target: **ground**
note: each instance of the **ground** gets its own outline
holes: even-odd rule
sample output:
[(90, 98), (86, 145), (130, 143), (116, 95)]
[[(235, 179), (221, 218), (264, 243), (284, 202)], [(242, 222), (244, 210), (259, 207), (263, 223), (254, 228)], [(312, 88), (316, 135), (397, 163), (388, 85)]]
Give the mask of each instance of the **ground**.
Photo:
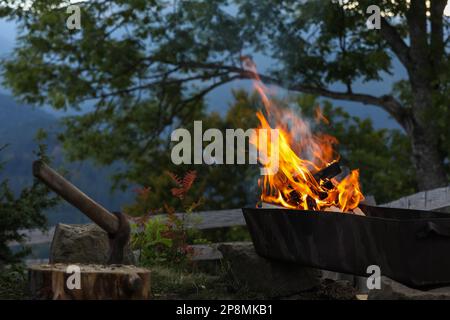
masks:
[[(238, 286), (225, 272), (214, 275), (202, 272), (184, 272), (161, 266), (155, 266), (151, 268), (152, 272), (152, 294), (154, 299), (267, 299), (271, 297), (265, 297), (258, 293), (249, 291), (244, 287)], [(310, 291), (300, 293), (286, 297), (273, 297), (277, 299), (312, 300), (351, 300), (356, 298), (356, 291), (346, 282), (337, 281), (339, 282), (325, 280), (316, 288)]]
[[(265, 297), (258, 293), (248, 291), (247, 289), (237, 285), (225, 272), (220, 270), (214, 274), (198, 271), (187, 272), (160, 265), (151, 267), (152, 274), (151, 283), (152, 298), (157, 300), (174, 299), (266, 299), (271, 297)], [(313, 290), (286, 297), (274, 297), (278, 299), (311, 300), (327, 300), (331, 299), (348, 300), (355, 298), (355, 291), (345, 282), (323, 281), (319, 287)], [(5, 270), (0, 273), (0, 299), (25, 299), (29, 298), (27, 292), (27, 274), (24, 268), (17, 268), (12, 270)]]

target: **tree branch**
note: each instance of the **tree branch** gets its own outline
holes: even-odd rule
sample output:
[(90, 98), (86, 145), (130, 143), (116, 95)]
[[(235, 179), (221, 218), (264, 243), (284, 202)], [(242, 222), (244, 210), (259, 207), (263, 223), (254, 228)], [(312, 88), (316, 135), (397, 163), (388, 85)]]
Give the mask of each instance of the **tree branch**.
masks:
[[(338, 100), (344, 100), (363, 103), (377, 106), (382, 108), (397, 120), (402, 127), (407, 128), (409, 119), (409, 113), (396, 98), (391, 95), (384, 95), (379, 97), (367, 94), (355, 93), (350, 90), (341, 92), (337, 91), (333, 91), (322, 87), (307, 85), (300, 83), (288, 85), (279, 79), (265, 75), (258, 74), (253, 71), (240, 66), (224, 65), (217, 63), (186, 61), (177, 62), (167, 61), (158, 61), (161, 63), (177, 66), (181, 69), (191, 69), (194, 71), (207, 70), (211, 73), (197, 75), (189, 77), (167, 81), (162, 80), (153, 82), (142, 86), (134, 87), (124, 90), (126, 93), (139, 89), (176, 82), (186, 82), (194, 80), (227, 76), (208, 86), (197, 94), (187, 99), (188, 102), (201, 98), (214, 89), (224, 84), (236, 80), (241, 79), (261, 80), (263, 83), (276, 85), (289, 90), (325, 97)], [(109, 96), (119, 94), (121, 92), (113, 92), (106, 94)]]
[(393, 27), (383, 16), (381, 19), (381, 27), (380, 32), (383, 37), (387, 42), (404, 66), (408, 69), (411, 67), (411, 59), (409, 50), (410, 50), (399, 34), (395, 27)]
[(354, 93), (350, 91), (344, 92), (333, 91), (325, 88), (301, 84), (295, 84), (287, 85), (278, 79), (265, 75), (258, 74), (250, 70), (235, 66), (228, 66), (215, 63), (195, 62), (179, 62), (178, 64), (188, 68), (215, 69), (226, 70), (232, 73), (237, 73), (239, 79), (251, 79), (255, 80), (259, 79), (265, 83), (277, 85), (286, 89), (299, 92), (317, 95), (338, 100), (344, 100), (358, 102), (365, 104), (369, 104), (381, 107), (397, 120), (406, 130), (406, 123), (408, 115), (407, 111), (397, 99), (390, 95), (384, 95), (379, 97), (366, 94)]
[[(338, 100), (344, 100), (362, 103), (366, 105), (374, 105), (382, 108), (398, 121), (399, 124), (406, 130), (408, 123), (408, 115), (407, 111), (398, 100), (391, 95), (384, 95), (379, 97), (360, 93), (354, 93), (350, 91), (342, 92), (334, 91), (319, 87), (313, 87), (301, 84), (295, 84), (288, 87), (287, 89), (304, 93), (318, 95), (320, 96)], [(261, 80), (267, 80), (265, 76), (260, 76)]]

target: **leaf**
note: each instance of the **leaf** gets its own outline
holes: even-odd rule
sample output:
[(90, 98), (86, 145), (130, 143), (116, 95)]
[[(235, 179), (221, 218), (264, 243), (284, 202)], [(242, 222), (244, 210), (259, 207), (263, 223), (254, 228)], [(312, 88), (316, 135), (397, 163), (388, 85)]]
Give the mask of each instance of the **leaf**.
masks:
[(186, 194), (189, 191), (193, 184), (197, 176), (197, 172), (195, 171), (188, 171), (185, 175), (183, 179), (183, 183), (182, 184), (185, 191)]
[(175, 174), (169, 171), (164, 172), (178, 185), (176, 186), (182, 187), (183, 185), (183, 180), (180, 178)]

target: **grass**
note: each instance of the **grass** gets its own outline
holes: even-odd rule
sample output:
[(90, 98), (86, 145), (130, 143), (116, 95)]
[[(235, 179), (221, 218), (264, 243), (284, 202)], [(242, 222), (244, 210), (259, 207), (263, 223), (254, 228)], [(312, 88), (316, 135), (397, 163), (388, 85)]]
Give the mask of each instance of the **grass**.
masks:
[[(237, 283), (227, 271), (226, 267), (222, 265), (219, 272), (215, 274), (211, 274), (199, 271), (188, 271), (162, 265), (154, 265), (150, 267), (151, 273), (151, 285), (152, 299), (158, 300), (179, 299), (193, 299), (207, 300), (222, 299), (226, 300), (231, 299), (263, 299), (268, 298), (258, 293), (252, 292), (241, 284)], [(11, 299), (28, 299), (28, 285), (26, 271), (21, 267), (11, 267), (0, 270), (0, 300)], [(304, 292), (290, 297), (290, 299), (307, 300), (354, 299), (356, 292), (353, 292), (349, 287), (332, 281), (324, 282), (317, 288), (308, 292)]]
[(164, 266), (153, 266), (151, 269), (151, 282), (152, 286), (151, 290), (154, 299), (199, 299), (209, 297), (213, 294), (211, 293), (217, 294), (221, 291), (217, 285), (220, 281), (220, 277), (196, 272), (192, 273), (174, 269)]
[[(190, 272), (173, 269), (166, 266), (151, 266), (151, 283), (152, 299), (160, 300), (175, 299), (206, 299), (210, 300), (221, 299), (225, 300), (232, 299), (249, 299), (262, 300), (270, 298), (256, 292), (252, 292), (247, 288), (241, 284), (236, 282), (230, 274), (226, 272), (225, 267), (221, 274), (216, 275), (212, 275), (200, 272)], [(279, 299), (310, 300), (355, 300), (357, 291), (345, 282), (328, 280), (330, 281), (323, 281), (317, 288), (304, 292), (285, 297), (279, 297)]]
[(217, 299), (243, 299), (262, 298), (256, 293), (249, 292), (245, 287), (240, 287), (233, 279), (228, 276), (225, 269), (217, 274), (210, 274), (198, 271), (188, 271), (171, 268), (167, 266), (151, 266), (151, 288), (153, 299), (208, 299), (212, 300)]
[[(173, 299), (248, 299), (256, 296), (248, 293), (245, 288), (241, 290), (236, 290), (235, 284), (223, 273), (215, 275), (197, 271), (192, 272), (173, 268), (161, 265), (155, 265), (151, 267), (151, 285), (152, 299), (160, 300)], [(0, 271), (0, 300), (13, 300), (28, 299), (28, 281), (26, 272), (23, 267), (11, 267)]]

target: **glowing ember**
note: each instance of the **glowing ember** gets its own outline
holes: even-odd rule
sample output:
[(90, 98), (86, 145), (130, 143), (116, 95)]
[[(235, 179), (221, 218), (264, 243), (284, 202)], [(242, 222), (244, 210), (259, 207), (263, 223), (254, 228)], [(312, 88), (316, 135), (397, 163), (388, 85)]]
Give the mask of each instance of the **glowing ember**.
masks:
[[(339, 159), (339, 155), (335, 151), (334, 146), (338, 143), (334, 137), (319, 133), (314, 134), (308, 123), (299, 117), (290, 109), (276, 107), (268, 95), (268, 91), (257, 77), (254, 83), (256, 91), (260, 94), (267, 114), (267, 119), (262, 112), (256, 112), (260, 123), (259, 129), (278, 129), (279, 135), (278, 140), (278, 171), (272, 174), (266, 175), (260, 179), (259, 184), (262, 190), (261, 198), (262, 202), (277, 204), (287, 208), (295, 209), (348, 212), (355, 210), (354, 214), (360, 211), (358, 205), (364, 198), (361, 192), (359, 182), (359, 170), (354, 170), (340, 181), (334, 178), (322, 180), (316, 179), (314, 175)], [(271, 139), (266, 135), (260, 135), (259, 133), (250, 140), (258, 150), (260, 158), (270, 159)], [(316, 121), (329, 121), (316, 109)], [(257, 75), (254, 64), (246, 59), (246, 66)], [(267, 161), (260, 161), (264, 167), (268, 167)]]

